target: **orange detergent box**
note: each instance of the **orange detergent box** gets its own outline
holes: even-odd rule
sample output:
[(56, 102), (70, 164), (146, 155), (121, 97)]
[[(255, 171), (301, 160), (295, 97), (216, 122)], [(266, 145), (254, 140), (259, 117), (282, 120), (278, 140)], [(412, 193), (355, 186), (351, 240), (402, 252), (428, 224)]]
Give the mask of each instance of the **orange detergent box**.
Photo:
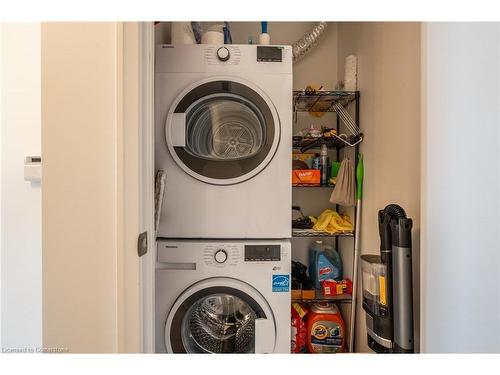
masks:
[(339, 281), (329, 279), (321, 282), (323, 295), (326, 296), (332, 296), (344, 294), (352, 294), (352, 281), (348, 279), (343, 280)]
[(320, 170), (312, 169), (305, 170), (301, 170), (297, 169), (298, 170), (292, 170), (292, 184), (320, 184)]

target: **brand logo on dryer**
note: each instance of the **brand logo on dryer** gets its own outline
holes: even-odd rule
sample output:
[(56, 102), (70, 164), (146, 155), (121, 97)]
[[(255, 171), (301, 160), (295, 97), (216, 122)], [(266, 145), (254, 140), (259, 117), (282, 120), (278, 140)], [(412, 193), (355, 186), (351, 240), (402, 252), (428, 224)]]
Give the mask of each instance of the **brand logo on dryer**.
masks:
[(289, 290), (289, 283), (290, 285), (289, 279), (289, 275), (272, 275), (272, 291), (275, 292), (288, 292)]

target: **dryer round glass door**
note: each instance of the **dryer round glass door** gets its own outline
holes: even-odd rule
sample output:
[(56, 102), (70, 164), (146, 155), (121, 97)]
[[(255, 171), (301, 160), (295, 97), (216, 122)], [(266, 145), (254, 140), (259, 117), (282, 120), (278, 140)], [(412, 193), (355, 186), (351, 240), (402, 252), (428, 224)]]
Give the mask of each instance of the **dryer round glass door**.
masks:
[[(168, 315), (165, 330), (165, 340), (167, 351), (175, 353), (255, 353), (256, 325), (261, 320), (269, 320), (274, 324), (272, 314), (267, 304), (258, 293), (246, 284), (242, 283), (243, 290), (228, 286), (200, 285), (185, 292), (177, 301)], [(275, 332), (266, 332), (266, 340), (275, 341)]]
[(167, 116), (165, 131), (166, 140), (172, 157), (183, 170), (194, 178), (209, 183), (223, 185), (233, 184), (245, 181), (262, 171), (271, 160), (279, 144), (280, 128), (279, 118), (269, 98), (256, 87), (250, 87), (250, 83), (244, 83), (233, 80), (219, 80), (199, 83), (187, 89), (176, 99)]

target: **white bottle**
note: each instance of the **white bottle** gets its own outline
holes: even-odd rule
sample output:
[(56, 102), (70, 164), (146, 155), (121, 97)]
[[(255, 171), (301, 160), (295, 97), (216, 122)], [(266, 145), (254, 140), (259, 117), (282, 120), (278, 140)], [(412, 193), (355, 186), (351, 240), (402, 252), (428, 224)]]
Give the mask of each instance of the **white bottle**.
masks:
[(261, 34), (259, 35), (258, 42), (259, 45), (269, 45), (270, 43), (270, 36), (267, 29), (268, 26), (266, 21), (262, 21), (264, 22), (261, 22)]
[(259, 36), (259, 45), (269, 45), (270, 43), (270, 35), (267, 33), (261, 33)]

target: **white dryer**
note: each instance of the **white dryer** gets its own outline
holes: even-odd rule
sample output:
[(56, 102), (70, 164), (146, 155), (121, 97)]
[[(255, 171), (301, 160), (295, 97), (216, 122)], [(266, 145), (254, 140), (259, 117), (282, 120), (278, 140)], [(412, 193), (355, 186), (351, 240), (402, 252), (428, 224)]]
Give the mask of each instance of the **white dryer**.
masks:
[(167, 172), (165, 195), (158, 236), (168, 238), (287, 238), (291, 236), (291, 180), (292, 118), (292, 55), (290, 46), (222, 45), (159, 45), (156, 50), (155, 83), (155, 166)]
[(155, 315), (156, 352), (183, 353), (290, 353), (290, 295), (291, 249), (289, 240), (256, 240), (223, 242), (219, 241), (166, 240), (158, 242), (157, 253)]

